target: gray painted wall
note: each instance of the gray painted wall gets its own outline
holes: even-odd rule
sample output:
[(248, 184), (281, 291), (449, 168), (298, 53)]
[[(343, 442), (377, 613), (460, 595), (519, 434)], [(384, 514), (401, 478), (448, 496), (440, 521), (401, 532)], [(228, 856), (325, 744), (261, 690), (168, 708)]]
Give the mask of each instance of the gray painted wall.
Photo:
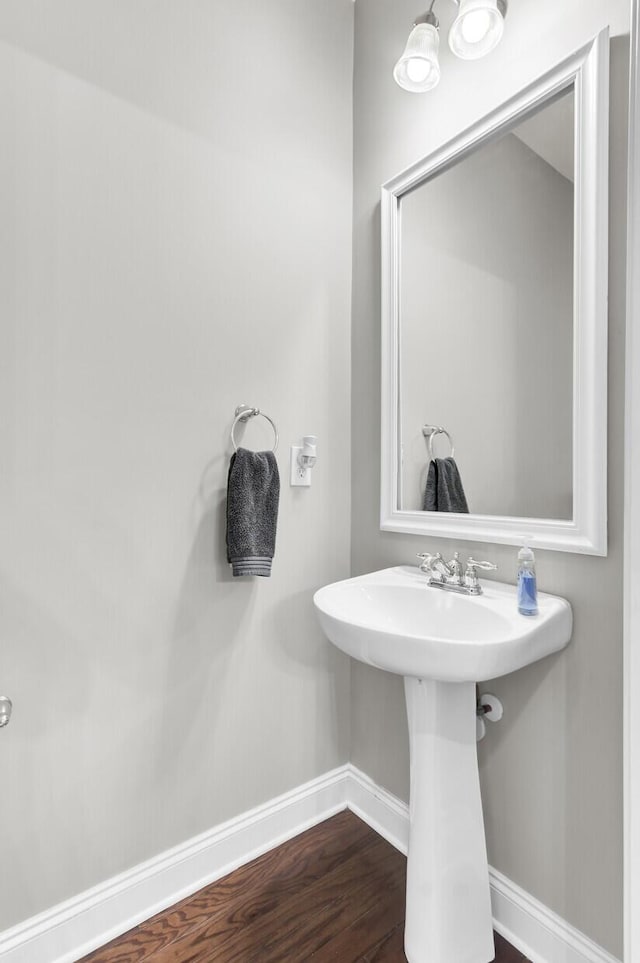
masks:
[[(622, 955), (622, 493), (626, 107), (628, 40), (622, 38), (612, 44), (610, 241), (609, 556), (605, 559), (547, 552), (537, 554), (540, 589), (566, 596), (574, 606), (575, 632), (567, 651), (488, 686), (504, 701), (505, 719), (479, 747), (490, 861), (493, 865), (614, 954)], [(413, 560), (415, 552), (431, 547), (449, 553), (454, 547), (449, 541), (379, 532), (379, 475), (373, 467), (379, 452), (380, 303), (379, 294), (380, 230), (379, 185), (425, 155), (579, 47), (610, 20), (615, 35), (627, 30), (628, 3), (541, 0), (510, 5), (504, 43), (485, 60), (473, 63), (458, 62), (442, 43), (442, 81), (434, 92), (419, 97), (404, 92), (390, 79), (393, 65), (403, 47), (416, 7), (407, 1), (357, 0), (355, 68), (353, 366), (353, 449), (352, 554), (354, 574)], [(408, 791), (408, 745), (401, 679), (355, 663), (352, 669), (352, 761), (374, 779), (406, 800)], [(516, 549), (468, 542), (457, 547), (500, 563), (500, 578), (514, 582)], [(445, 31), (449, 23), (444, 8), (441, 15)]]
[[(0, 7), (0, 199), (3, 227), (0, 238), (0, 688), (15, 700), (14, 720), (1, 737), (0, 930), (348, 760), (349, 665), (316, 628), (311, 599), (315, 587), (349, 574), (349, 439), (353, 5), (350, 0), (135, 1), (7, 0)], [(224, 555), (224, 504), (231, 418), (240, 402), (259, 405), (277, 421), (281, 434), (279, 460), (283, 480), (277, 550), (272, 579), (231, 579)], [(319, 437), (319, 457), (310, 490), (288, 488), (288, 446), (310, 431)], [(256, 423), (245, 434), (247, 444), (263, 448), (271, 436)]]
[[(572, 518), (573, 266), (573, 185), (512, 133), (474, 152), (403, 198), (401, 220), (401, 347), (400, 406), (403, 448), (402, 509), (422, 510), (429, 456), (422, 424), (444, 425), (452, 437), (470, 511), (479, 514), (568, 519)], [(451, 451), (445, 437), (434, 442), (436, 456)]]
[[(506, 42), (483, 63), (461, 64), (442, 49), (443, 79), (438, 91), (417, 99), (396, 88), (389, 76), (416, 10), (408, 1), (356, 0), (353, 449), (349, 437), (352, 5), (350, 0), (234, 0), (233, 4), (147, 0), (115, 5), (107, 0), (7, 0), (0, 9), (0, 113), (7, 150), (1, 152), (0, 326), (0, 684), (15, 700), (15, 717), (0, 741), (2, 781), (0, 928), (4, 928), (348, 759), (351, 724), (354, 763), (405, 799), (408, 785), (406, 726), (401, 681), (372, 670), (349, 666), (314, 627), (310, 596), (316, 586), (348, 575), (350, 456), (353, 464), (353, 572), (411, 560), (422, 541), (378, 531), (379, 371), (379, 185), (583, 42), (610, 16), (618, 33), (624, 30), (624, 2), (512, 3)], [(622, 41), (613, 50), (610, 396), (610, 554), (606, 560), (540, 552), (540, 587), (570, 597), (576, 616), (575, 639), (565, 654), (495, 683), (507, 717), (480, 748), (490, 854), (493, 864), (616, 954), (621, 953), (621, 594), (625, 49)], [(230, 418), (239, 401), (261, 405), (281, 429), (280, 466), (285, 476), (288, 445), (313, 430), (321, 441), (312, 490), (282, 490), (278, 548), (271, 581), (231, 581), (224, 558), (224, 499)], [(514, 569), (513, 549), (472, 545), (500, 563), (503, 578)], [(270, 436), (254, 423), (246, 441), (263, 446)]]

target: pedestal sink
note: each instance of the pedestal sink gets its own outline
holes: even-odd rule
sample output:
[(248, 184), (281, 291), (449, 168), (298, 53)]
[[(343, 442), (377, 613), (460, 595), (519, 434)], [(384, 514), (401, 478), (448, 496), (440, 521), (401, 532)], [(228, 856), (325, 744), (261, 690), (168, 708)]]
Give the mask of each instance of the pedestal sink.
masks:
[(404, 676), (410, 743), (410, 825), (407, 876), (405, 951), (409, 963), (489, 963), (494, 957), (489, 881), (476, 750), (476, 683), (510, 673), (565, 647), (572, 633), (572, 612), (567, 600), (540, 593), (538, 617), (518, 615), (515, 586), (484, 580), (482, 596), (459, 595), (428, 587), (425, 576), (415, 567), (396, 567), (325, 586), (313, 596), (318, 618), (328, 638), (345, 653), (367, 664)]

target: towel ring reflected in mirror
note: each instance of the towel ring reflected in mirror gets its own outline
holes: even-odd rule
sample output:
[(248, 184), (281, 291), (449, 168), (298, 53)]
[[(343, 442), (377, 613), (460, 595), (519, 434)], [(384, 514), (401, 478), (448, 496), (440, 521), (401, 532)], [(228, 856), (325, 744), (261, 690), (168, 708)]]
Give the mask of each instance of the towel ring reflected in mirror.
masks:
[(433, 443), (435, 436), (442, 434), (446, 436), (450, 446), (450, 452), (449, 457), (454, 458), (455, 450), (452, 438), (448, 431), (443, 427), (439, 426), (425, 425), (422, 429), (423, 434), (427, 439), (429, 456), (431, 461), (435, 460), (435, 457), (433, 449)]
[(230, 438), (234, 449), (237, 453), (238, 447), (235, 440), (234, 431), (239, 423), (248, 421), (251, 417), (261, 416), (269, 422), (274, 432), (274, 443), (271, 450), (275, 453), (278, 447), (279, 437), (277, 428), (273, 420), (267, 415), (259, 409), (251, 406), (239, 405), (235, 411), (235, 416), (230, 433)]

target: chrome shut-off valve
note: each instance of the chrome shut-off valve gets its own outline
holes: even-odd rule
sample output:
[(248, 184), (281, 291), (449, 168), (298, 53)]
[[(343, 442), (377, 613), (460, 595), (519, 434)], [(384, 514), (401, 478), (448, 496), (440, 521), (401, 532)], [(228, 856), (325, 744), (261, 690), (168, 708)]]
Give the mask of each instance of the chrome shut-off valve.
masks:
[(12, 711), (12, 702), (7, 696), (0, 696), (0, 728), (5, 727), (10, 722)]

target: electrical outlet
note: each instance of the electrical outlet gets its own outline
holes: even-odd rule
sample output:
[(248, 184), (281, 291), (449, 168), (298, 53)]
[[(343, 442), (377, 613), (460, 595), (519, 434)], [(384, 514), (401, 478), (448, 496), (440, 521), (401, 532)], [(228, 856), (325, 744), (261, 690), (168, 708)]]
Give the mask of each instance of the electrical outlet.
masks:
[(298, 462), (298, 455), (302, 450), (302, 446), (291, 446), (290, 451), (290, 486), (297, 487), (310, 487), (311, 483), (311, 469), (301, 467)]

